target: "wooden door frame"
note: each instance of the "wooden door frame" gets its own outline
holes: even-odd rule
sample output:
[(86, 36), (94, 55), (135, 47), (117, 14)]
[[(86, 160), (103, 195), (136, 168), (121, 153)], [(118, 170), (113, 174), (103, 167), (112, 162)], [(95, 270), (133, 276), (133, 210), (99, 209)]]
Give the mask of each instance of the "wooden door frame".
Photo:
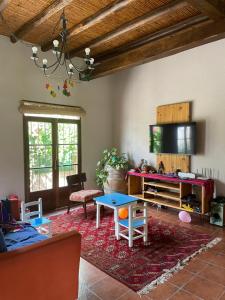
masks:
[[(23, 115), (23, 134), (24, 156), (24, 186), (25, 198), (25, 202), (29, 201), (30, 186), (29, 169), (29, 151), (28, 122), (30, 121), (43, 122), (47, 122), (52, 124), (52, 158), (53, 166), (52, 164), (53, 175), (53, 185), (52, 189), (60, 188), (56, 186), (57, 182), (57, 178), (54, 178), (54, 176), (57, 177), (58, 173), (58, 160), (57, 153), (55, 148), (58, 144), (57, 133), (57, 124), (60, 123), (70, 123), (77, 124), (78, 126), (78, 173), (81, 173), (82, 167), (81, 143), (81, 119), (71, 119), (55, 118), (51, 118), (35, 116), (27, 116)], [(56, 164), (56, 169), (54, 172), (54, 164)]]
[[(56, 135), (56, 139), (58, 142), (57, 136), (57, 125), (58, 123), (62, 123), (77, 124), (78, 126), (78, 164), (77, 163), (78, 169), (78, 173), (81, 173), (82, 169), (81, 161), (82, 163), (81, 154), (81, 119), (78, 120), (74, 119), (54, 119), (55, 121), (56, 127), (55, 125)], [(66, 186), (62, 187), (56, 186), (57, 191), (58, 189), (56, 201), (57, 205), (56, 204), (57, 210), (60, 206), (58, 205), (60, 201), (59, 200), (60, 195), (59, 190), (63, 191), (69, 188)], [(57, 167), (56, 174), (56, 182), (55, 180), (56, 185), (59, 185), (59, 182), (57, 182), (59, 173), (59, 169), (58, 160), (56, 163), (56, 169)], [(54, 144), (58, 147), (58, 143)], [(56, 156), (57, 160), (59, 158)], [(55, 154), (57, 155), (57, 153)]]

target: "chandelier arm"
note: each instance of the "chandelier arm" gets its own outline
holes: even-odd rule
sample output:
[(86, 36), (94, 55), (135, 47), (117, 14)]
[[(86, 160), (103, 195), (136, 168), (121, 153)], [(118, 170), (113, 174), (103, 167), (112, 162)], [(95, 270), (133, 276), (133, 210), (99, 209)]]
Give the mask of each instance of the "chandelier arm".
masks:
[(87, 69), (87, 64), (86, 67), (83, 69), (82, 70), (77, 67), (76, 67), (71, 58), (69, 52), (67, 54), (67, 58), (71, 64), (72, 64), (74, 68), (78, 73), (82, 73), (83, 72)]
[(67, 77), (68, 75), (70, 80), (72, 78), (72, 74), (69, 73), (68, 67), (66, 62), (66, 58), (64, 61), (64, 62), (66, 70)]
[(63, 66), (64, 62), (64, 58), (62, 59), (57, 63), (62, 66)]
[[(67, 76), (68, 74), (69, 80), (71, 80), (73, 73), (69, 73), (68, 67), (65, 59), (65, 64), (66, 72)], [(78, 73), (79, 73), (79, 72), (78, 71)]]
[(66, 69), (67, 74), (68, 73), (68, 69), (67, 65), (66, 60), (64, 60), (64, 64)]
[(60, 64), (60, 63), (62, 56), (62, 50), (60, 50), (60, 55), (58, 55), (57, 51), (56, 54), (56, 58), (59, 64)]
[(49, 69), (55, 66), (56, 64), (57, 66), (56, 70), (60, 64), (61, 65), (62, 65), (61, 62), (63, 54), (63, 48), (61, 48), (60, 52), (60, 56), (58, 56), (56, 55), (57, 60), (56, 58), (56, 60), (52, 65), (48, 66), (48, 70)]
[(60, 64), (62, 67), (63, 63), (64, 62), (61, 62), (63, 55), (63, 47), (60, 52), (60, 56), (57, 56), (57, 58), (55, 62), (51, 65), (48, 66), (47, 69), (53, 69), (51, 68), (56, 67), (49, 73), (52, 74), (56, 71)]
[(43, 69), (43, 65), (42, 65), (38, 63), (37, 64), (37, 59), (34, 59), (34, 63), (38, 68)]
[[(71, 52), (67, 51), (67, 42), (65, 42), (64, 50), (67, 55), (67, 60), (72, 64), (74, 68), (79, 74), (83, 72), (88, 68), (86, 67), (83, 69), (78, 68), (72, 61), (69, 53)], [(68, 73), (68, 70), (67, 71)]]
[(82, 69), (81, 69), (77, 67), (76, 66), (72, 61), (73, 60), (69, 59), (70, 63), (72, 64), (74, 68), (78, 73), (82, 73), (89, 68), (86, 67)]
[(49, 69), (53, 67), (58, 64), (59, 64), (57, 60), (56, 60), (52, 65), (48, 66), (48, 70)]
[(60, 65), (63, 66), (65, 62), (66, 58), (65, 60), (65, 55), (63, 55), (63, 58), (61, 63), (60, 61)]
[(65, 55), (67, 46), (66, 43), (66, 39), (65, 42), (63, 46), (62, 50), (64, 54), (63, 56), (63, 60), (62, 65), (66, 63), (66, 53)]
[(57, 51), (56, 54), (56, 59), (59, 64), (60, 64), (61, 59), (62, 57), (62, 53), (60, 49), (60, 55), (58, 55)]
[[(63, 53), (64, 48), (63, 45), (63, 43), (61, 47), (61, 48), (59, 52), (60, 52), (60, 55), (58, 55), (57, 51), (56, 53), (56, 57), (58, 64), (62, 66), (64, 64), (65, 56)], [(63, 61), (62, 59), (63, 56)]]
[(59, 50), (60, 54), (59, 56), (56, 50), (56, 57), (58, 61), (59, 64), (62, 65), (61, 63), (62, 55), (63, 57), (64, 44), (62, 39), (61, 47), (60, 52)]
[(65, 55), (63, 51), (64, 51), (65, 45), (66, 44), (62, 43), (61, 50), (60, 49), (60, 54), (58, 62), (58, 64), (51, 73), (52, 75), (58, 68), (60, 64), (62, 67), (65, 62)]
[(46, 73), (46, 69), (44, 67), (44, 75), (47, 77), (49, 77), (49, 74)]
[(57, 64), (54, 69), (49, 73), (52, 74), (57, 70), (60, 65), (61, 64)]
[(66, 56), (67, 54), (67, 58), (71, 63), (70, 51), (67, 51), (67, 46), (66, 44), (65, 50)]
[[(59, 64), (57, 64), (53, 70), (51, 70), (48, 68), (43, 68), (44, 74), (44, 75), (48, 77), (54, 73), (57, 69), (59, 66)], [(49, 73), (45, 72), (48, 71), (49, 71)]]

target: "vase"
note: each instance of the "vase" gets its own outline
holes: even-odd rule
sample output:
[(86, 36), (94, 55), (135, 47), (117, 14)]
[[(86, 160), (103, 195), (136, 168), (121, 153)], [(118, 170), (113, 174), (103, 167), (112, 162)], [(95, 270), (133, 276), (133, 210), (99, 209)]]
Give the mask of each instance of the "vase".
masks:
[(107, 167), (108, 175), (107, 180), (104, 184), (104, 190), (105, 194), (107, 194), (116, 192), (126, 194), (128, 189), (126, 179), (126, 171), (122, 169), (118, 170), (111, 167)]

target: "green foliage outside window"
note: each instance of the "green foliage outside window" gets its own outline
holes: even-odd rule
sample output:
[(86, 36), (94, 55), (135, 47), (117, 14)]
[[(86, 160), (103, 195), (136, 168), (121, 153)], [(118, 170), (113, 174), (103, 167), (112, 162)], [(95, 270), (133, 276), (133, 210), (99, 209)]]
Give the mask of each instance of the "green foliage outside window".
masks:
[[(29, 152), (30, 168), (52, 168), (52, 132), (51, 124), (46, 122), (29, 122)], [(58, 129), (59, 142), (63, 144), (58, 146), (58, 160), (59, 166), (76, 164), (78, 163), (77, 152), (78, 154), (77, 143), (77, 129), (76, 124), (59, 124)]]

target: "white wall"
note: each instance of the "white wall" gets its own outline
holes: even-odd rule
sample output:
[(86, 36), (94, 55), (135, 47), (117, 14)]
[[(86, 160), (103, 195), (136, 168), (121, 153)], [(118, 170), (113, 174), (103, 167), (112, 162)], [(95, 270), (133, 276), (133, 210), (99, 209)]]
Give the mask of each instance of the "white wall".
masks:
[(113, 120), (114, 134), (114, 144), (122, 149), (120, 150), (127, 153), (137, 164), (143, 157), (155, 165), (155, 155), (149, 153), (149, 130), (148, 125), (156, 123), (156, 107), (160, 105), (184, 101), (189, 100), (193, 100), (193, 121), (199, 122), (200, 126), (200, 133), (198, 137), (198, 146), (200, 153), (192, 157), (192, 170), (207, 168), (214, 168), (217, 172), (218, 181), (217, 185), (219, 193), (225, 194), (225, 40), (222, 40), (209, 44), (137, 67), (116, 74), (112, 77), (114, 88), (113, 100), (114, 102), (114, 116)]
[(116, 144), (122, 151), (127, 152), (137, 164), (141, 158), (145, 158), (155, 164), (155, 156), (149, 153), (149, 138), (148, 125), (155, 123), (156, 106), (188, 100), (193, 100), (193, 120), (200, 123), (201, 134), (199, 140), (201, 154), (192, 157), (192, 169), (213, 168), (219, 171), (219, 178), (218, 191), (225, 193), (225, 136), (225, 39), (206, 45), (169, 57), (140, 66), (108, 77), (77, 85), (72, 91), (72, 97), (67, 98), (61, 95), (56, 98), (51, 97), (45, 87), (45, 81), (41, 73), (33, 65), (30, 59), (30, 49), (22, 44), (11, 44), (6, 37), (0, 37), (0, 170), (0, 197), (16, 191), (23, 199), (24, 193), (23, 131), (22, 116), (18, 111), (18, 107), (20, 99), (81, 106), (87, 111), (87, 115), (82, 121), (82, 160), (83, 170), (87, 172), (89, 180), (89, 186), (94, 186), (95, 170), (96, 162), (100, 157), (102, 149)]
[(23, 127), (22, 116), (18, 111), (19, 101), (23, 99), (35, 101), (82, 106), (86, 110), (87, 114), (82, 120), (82, 169), (87, 172), (89, 186), (95, 186), (95, 171), (96, 163), (100, 156), (103, 149), (111, 146), (112, 138), (111, 90), (110, 79), (106, 78), (100, 79), (86, 83), (79, 84), (72, 89), (72, 96), (68, 98), (62, 95), (53, 98), (45, 88), (45, 80), (41, 72), (35, 67), (30, 59), (31, 53), (31, 49), (22, 44), (12, 44), (6, 37), (0, 37), (0, 137), (0, 197), (5, 196), (10, 193), (15, 192), (22, 198), (24, 197), (24, 171), (23, 148)]

